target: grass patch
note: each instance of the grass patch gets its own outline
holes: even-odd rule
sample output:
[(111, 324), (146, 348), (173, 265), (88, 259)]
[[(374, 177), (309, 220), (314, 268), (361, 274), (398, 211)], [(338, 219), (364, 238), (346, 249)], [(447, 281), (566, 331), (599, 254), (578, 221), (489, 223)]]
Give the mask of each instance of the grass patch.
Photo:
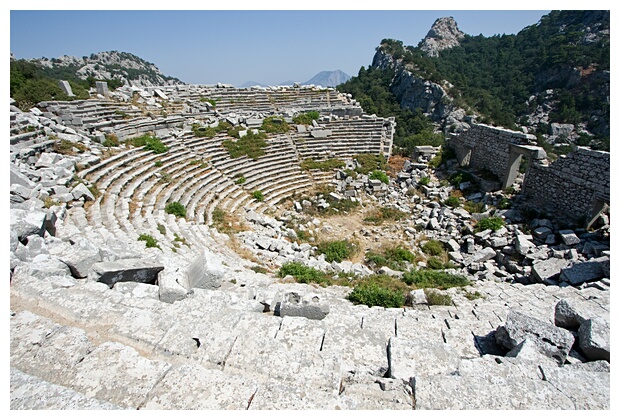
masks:
[(475, 203), (471, 201), (466, 201), (464, 205), (463, 206), (464, 209), (470, 213), (481, 213), (485, 211), (485, 204), (482, 202)]
[(255, 199), (260, 202), (264, 201), (264, 197), (263, 193), (259, 190), (255, 190), (254, 192), (253, 190), (252, 197)]
[(157, 230), (163, 235), (167, 234), (166, 233), (166, 229), (165, 226), (161, 224), (157, 224)]
[(106, 135), (105, 133), (105, 139), (103, 143), (101, 144), (105, 147), (116, 147), (120, 145), (118, 138), (115, 134), (111, 133), (107, 133)]
[(238, 174), (237, 174), (234, 181), (236, 185), (240, 185), (245, 183), (246, 181), (246, 179), (244, 175), (240, 173)]
[(473, 177), (469, 173), (461, 171), (458, 171), (450, 176), (448, 180), (454, 187), (459, 188), (459, 185), (464, 182), (469, 182), (473, 180)]
[(359, 154), (352, 157), (357, 161), (358, 165), (355, 171), (362, 174), (368, 174), (376, 170), (381, 170), (385, 171), (387, 168), (387, 162), (384, 156), (380, 155), (370, 154)]
[(358, 284), (354, 288), (347, 298), (354, 303), (366, 305), (370, 307), (375, 306), (380, 306), (388, 308), (399, 308), (405, 305), (405, 296), (409, 289), (405, 284), (386, 275), (373, 275), (365, 278)]
[(46, 196), (43, 200), (44, 207), (49, 209), (49, 208), (53, 206), (60, 205), (60, 202), (51, 198), (49, 195), (47, 198)]
[(374, 264), (374, 266), (379, 268), (385, 266), (386, 266), (393, 270), (404, 270), (406, 267), (406, 262), (414, 263), (416, 257), (411, 251), (401, 246), (387, 248), (379, 252), (375, 252), (371, 251), (367, 252), (365, 257), (368, 262)]
[(428, 241), (421, 247), (421, 248), (424, 253), (428, 255), (434, 256), (438, 256), (442, 254), (444, 250), (443, 246), (441, 242), (437, 240), (432, 239)]
[(387, 207), (381, 207), (376, 209), (364, 219), (364, 222), (376, 225), (380, 225), (386, 221), (395, 221), (405, 219), (409, 214), (393, 208)]
[(158, 161), (155, 161), (154, 166), (157, 167), (161, 167), (163, 164), (164, 163), (160, 160), (156, 160)]
[(265, 268), (261, 266), (256, 265), (249, 268), (256, 273), (263, 274), (267, 274), (268, 270)]
[(505, 224), (504, 220), (499, 217), (491, 217), (487, 218), (484, 218), (478, 221), (475, 227), (475, 232), (480, 232), (489, 229), (496, 231), (502, 228)]
[(183, 217), (183, 219), (186, 215), (186, 210), (184, 206), (180, 203), (178, 202), (171, 202), (166, 205), (165, 210), (166, 213), (175, 215), (177, 217)]
[(439, 270), (412, 270), (403, 274), (402, 281), (408, 285), (418, 288), (434, 288), (442, 290), (454, 287), (463, 287), (471, 284), (467, 278), (461, 275), (452, 274)]
[(299, 114), (294, 117), (293, 118), (293, 122), (296, 124), (311, 125), (313, 120), (318, 120), (320, 116), (319, 112), (317, 111), (310, 111), (303, 113)]
[(301, 164), (302, 170), (306, 170), (317, 169), (323, 171), (329, 171), (337, 168), (341, 168), (345, 166), (345, 164), (342, 160), (336, 159), (330, 159), (323, 161), (316, 161), (312, 159), (305, 159)]
[(265, 143), (266, 133), (253, 134), (250, 130), (247, 135), (235, 141), (231, 140), (225, 140), (222, 142), (222, 146), (227, 149), (231, 158), (235, 159), (244, 156), (256, 160), (265, 154), (264, 148), (268, 147), (266, 141)]
[(425, 176), (423, 178), (422, 176), (418, 182), (419, 185), (423, 186), (427, 186), (430, 182), (430, 178)]
[(460, 201), (458, 197), (454, 196), (450, 196), (446, 199), (445, 199), (443, 203), (447, 206), (453, 208), (461, 207), (460, 206)]
[(156, 239), (151, 236), (152, 235), (144, 234), (140, 234), (138, 238), (139, 241), (145, 241), (146, 243), (146, 247), (149, 248), (156, 248), (161, 249)]
[(271, 116), (264, 119), (262, 124), (261, 129), (269, 133), (285, 133), (289, 131), (289, 127), (288, 123), (286, 123), (282, 117)]
[(353, 243), (346, 240), (341, 240), (337, 241), (327, 241), (319, 243), (317, 251), (322, 254), (325, 254), (325, 260), (330, 263), (334, 261), (339, 262), (346, 259), (350, 258), (357, 250), (357, 245)]
[(375, 170), (369, 175), (369, 179), (373, 179), (378, 180), (385, 184), (389, 184), (389, 178), (386, 173), (380, 170)]
[(325, 273), (321, 271), (296, 262), (288, 262), (280, 268), (277, 274), (278, 277), (283, 278), (288, 275), (293, 276), (298, 283), (314, 283), (324, 285), (331, 285), (331, 278)]
[(475, 293), (469, 292), (465, 292), (464, 296), (469, 300), (471, 301), (472, 300), (484, 298), (484, 296), (478, 291), (473, 292)]
[(84, 145), (79, 143), (66, 140), (61, 140), (55, 143), (53, 147), (55, 152), (60, 154), (69, 155), (74, 155), (84, 152), (89, 149)]
[(213, 225), (219, 233), (232, 234), (238, 233), (244, 230), (244, 226), (239, 220), (238, 218), (232, 215), (219, 207), (215, 207), (212, 213), (212, 219)]
[(424, 292), (429, 306), (449, 306), (453, 305), (452, 299), (449, 295), (441, 293), (435, 290), (425, 289)]
[(187, 247), (191, 246), (187, 242), (185, 238), (181, 237), (176, 233), (174, 233), (174, 237), (173, 242), (183, 244), (187, 246)]

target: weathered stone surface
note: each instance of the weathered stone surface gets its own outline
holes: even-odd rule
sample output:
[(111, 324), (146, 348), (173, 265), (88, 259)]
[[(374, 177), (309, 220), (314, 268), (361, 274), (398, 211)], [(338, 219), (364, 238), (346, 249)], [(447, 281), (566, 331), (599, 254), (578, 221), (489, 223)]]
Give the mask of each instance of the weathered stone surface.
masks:
[(80, 198), (84, 198), (86, 202), (87, 201), (94, 201), (95, 198), (88, 188), (82, 183), (80, 183), (76, 186), (75, 186), (71, 192), (75, 200), (79, 200)]
[(542, 283), (546, 283), (550, 280), (555, 280), (560, 274), (561, 270), (569, 265), (571, 262), (565, 259), (553, 258), (549, 258), (551, 259), (541, 261), (537, 261), (533, 264), (532, 268), (531, 277), (534, 281)]
[(536, 345), (533, 340), (527, 338), (507, 353), (505, 357), (511, 357), (516, 359), (520, 361), (524, 361), (531, 362), (536, 364), (545, 365), (553, 365), (557, 366), (557, 362), (552, 359), (541, 353)]
[(127, 259), (111, 262), (100, 262), (92, 265), (88, 276), (91, 280), (104, 283), (111, 287), (117, 282), (122, 281), (132, 281), (144, 283), (154, 284), (157, 279), (158, 273), (164, 269), (164, 265), (149, 260), (139, 259)]
[(158, 286), (159, 288), (159, 298), (162, 302), (171, 303), (184, 299), (188, 294), (188, 290), (179, 284), (180, 275), (176, 275), (176, 273), (169, 273), (164, 269), (159, 276)]
[(610, 373), (606, 372), (600, 372), (577, 369), (570, 369), (566, 367), (559, 367), (541, 366), (540, 368), (544, 376), (544, 380), (556, 389), (556, 395), (562, 395), (569, 398), (574, 406), (570, 409), (579, 410), (608, 410), (610, 407)]
[(555, 359), (560, 363), (564, 362), (571, 348), (574, 341), (574, 337), (569, 331), (562, 329), (550, 324), (516, 311), (509, 311), (504, 325), (497, 328), (495, 336), (497, 343), (510, 350), (526, 339), (532, 340), (540, 351), (546, 355)]
[(558, 233), (563, 243), (569, 246), (578, 244), (580, 241), (579, 237), (571, 230), (559, 230)]
[(565, 281), (572, 285), (578, 285), (587, 282), (589, 282), (600, 279), (606, 276), (606, 270), (609, 270), (609, 257), (602, 257), (600, 258), (583, 262), (579, 262), (567, 268), (561, 270), (560, 279), (561, 281)]
[(245, 410), (250, 406), (252, 399), (258, 388), (258, 382), (254, 379), (226, 373), (216, 369), (207, 369), (201, 366), (185, 364), (174, 368), (167, 372), (162, 380), (158, 382), (149, 395), (143, 409), (170, 410)]
[(51, 383), (25, 373), (11, 366), (10, 371), (10, 410), (117, 410), (121, 408), (111, 403), (93, 398), (69, 388)]
[(105, 342), (85, 357), (83, 361), (78, 365), (74, 380), (72, 384), (75, 389), (89, 396), (110, 402), (124, 408), (138, 408), (144, 401), (148, 394), (162, 378), (170, 367), (169, 363), (147, 359), (141, 356), (133, 348), (114, 342)]
[(69, 250), (70, 251), (58, 255), (59, 259), (65, 263), (70, 268), (72, 275), (76, 278), (86, 278), (93, 264), (103, 261), (98, 248), (88, 240), (84, 239), (77, 240)]
[(43, 236), (45, 231), (46, 212), (40, 211), (27, 211), (27, 210), (11, 208), (10, 211), (10, 229), (15, 232), (20, 241), (22, 241), (27, 237), (31, 235), (36, 235)]
[(187, 268), (187, 277), (179, 279), (179, 284), (186, 289), (198, 288), (207, 289), (216, 289), (220, 287), (224, 278), (225, 270), (220, 257), (211, 251), (204, 249), (202, 254)]
[(451, 374), (457, 370), (459, 363), (459, 357), (456, 351), (450, 345), (443, 343), (435, 343), (419, 339), (410, 340), (394, 337), (390, 337), (388, 345), (388, 371), (391, 378), (401, 379), (408, 383), (411, 378), (418, 376), (429, 376), (445, 374)]
[(586, 305), (586, 302), (581, 302), (574, 299), (568, 300), (562, 299), (555, 305), (555, 325), (559, 327), (572, 330), (577, 331), (582, 323), (586, 320), (595, 316), (596, 312), (592, 306)]
[(329, 306), (321, 301), (320, 296), (302, 296), (298, 293), (294, 292), (290, 292), (285, 294), (280, 302), (276, 306), (275, 310), (276, 314), (282, 317), (286, 316), (303, 317), (316, 320), (320, 320), (329, 314)]
[(518, 253), (524, 256), (528, 254), (536, 248), (536, 245), (530, 241), (532, 239), (530, 235), (517, 235), (515, 239), (515, 247)]
[(583, 322), (579, 328), (578, 332), (579, 338), (579, 346), (580, 348), (589, 360), (603, 360), (610, 361), (610, 324), (605, 319), (598, 317), (594, 317)]

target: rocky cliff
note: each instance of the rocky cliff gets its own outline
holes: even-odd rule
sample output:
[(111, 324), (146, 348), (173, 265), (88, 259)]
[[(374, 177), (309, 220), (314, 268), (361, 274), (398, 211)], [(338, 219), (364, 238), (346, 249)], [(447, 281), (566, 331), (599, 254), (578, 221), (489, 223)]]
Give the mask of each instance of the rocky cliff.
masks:
[(142, 59), (131, 53), (114, 51), (107, 51), (92, 54), (88, 56), (78, 57), (65, 55), (57, 58), (43, 58), (30, 60), (33, 62), (49, 69), (53, 72), (74, 71), (77, 77), (84, 80), (90, 76), (96, 79), (119, 79), (125, 84), (135, 86), (146, 86), (176, 84), (184, 84), (178, 78), (166, 76), (153, 64)]
[(435, 57), (439, 56), (440, 51), (460, 45), (460, 40), (464, 38), (465, 34), (459, 29), (456, 22), (453, 17), (443, 17), (436, 20), (426, 36), (419, 44), (419, 48), (430, 56)]

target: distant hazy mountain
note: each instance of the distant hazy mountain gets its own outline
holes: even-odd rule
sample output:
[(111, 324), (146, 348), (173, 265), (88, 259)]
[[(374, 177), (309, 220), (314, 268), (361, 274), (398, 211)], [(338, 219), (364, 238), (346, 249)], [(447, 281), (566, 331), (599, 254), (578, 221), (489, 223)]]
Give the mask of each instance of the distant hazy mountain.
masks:
[(268, 87), (269, 85), (262, 83), (254, 81), (249, 81), (239, 86), (242, 87), (252, 87), (257, 86), (264, 87)]
[(308, 84), (320, 85), (324, 87), (333, 87), (346, 82), (352, 77), (340, 70), (336, 70), (334, 71), (322, 71), (309, 80), (303, 83), (303, 85), (310, 85)]

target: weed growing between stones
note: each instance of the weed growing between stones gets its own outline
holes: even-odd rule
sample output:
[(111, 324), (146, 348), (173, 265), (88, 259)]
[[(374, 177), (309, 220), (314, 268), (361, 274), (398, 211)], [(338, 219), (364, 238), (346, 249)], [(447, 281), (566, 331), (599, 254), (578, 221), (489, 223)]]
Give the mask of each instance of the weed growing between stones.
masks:
[(489, 229), (496, 231), (502, 228), (505, 223), (503, 219), (499, 217), (490, 217), (482, 219), (476, 224), (475, 228), (475, 232), (480, 232)]
[(146, 247), (149, 248), (156, 248), (161, 249), (156, 239), (150, 235), (146, 234), (140, 234), (138, 238), (139, 241), (145, 241), (146, 243)]
[(107, 133), (106, 135), (105, 133), (105, 139), (103, 143), (101, 144), (105, 147), (116, 147), (120, 145), (118, 138), (115, 134), (111, 133)]
[(171, 202), (166, 205), (165, 210), (166, 214), (172, 214), (178, 217), (183, 217), (183, 219), (186, 215), (186, 210), (184, 206), (180, 203), (178, 202)]
[(385, 266), (393, 270), (406, 270), (406, 262), (413, 263), (415, 260), (415, 254), (400, 245), (395, 247), (389, 247), (377, 252), (370, 251), (366, 253), (366, 260), (377, 268)]
[(222, 146), (227, 149), (231, 158), (235, 159), (244, 156), (246, 156), (251, 159), (256, 160), (265, 154), (264, 148), (266, 148), (267, 144), (264, 139), (266, 138), (265, 133), (253, 134), (252, 132), (248, 132), (245, 136), (235, 141), (231, 140), (225, 140), (222, 142)]
[(375, 170), (369, 175), (369, 179), (373, 179), (378, 180), (385, 184), (389, 184), (389, 178), (386, 173), (380, 170)]
[(281, 279), (289, 275), (293, 276), (298, 283), (314, 283), (326, 286), (331, 284), (331, 279), (327, 274), (321, 271), (296, 262), (288, 262), (281, 267), (277, 274)]
[(167, 234), (166, 233), (166, 229), (165, 226), (161, 224), (157, 224), (157, 230), (163, 235)]
[(424, 289), (424, 291), (428, 305), (431, 306), (450, 306), (454, 304), (450, 296), (431, 289)]
[(238, 233), (245, 230), (245, 226), (241, 223), (237, 217), (227, 212), (219, 207), (215, 207), (212, 213), (212, 219), (213, 225), (218, 232), (226, 234), (233, 234)]
[(366, 283), (355, 287), (347, 298), (354, 303), (366, 305), (370, 307), (375, 306), (380, 306), (388, 308), (398, 308), (404, 306), (405, 302), (404, 294), (401, 292), (382, 287), (375, 283)]
[(424, 253), (428, 255), (434, 256), (438, 256), (442, 254), (444, 250), (443, 246), (441, 242), (437, 240), (432, 239), (428, 241), (421, 247), (421, 248)]
[(88, 148), (82, 144), (66, 140), (62, 140), (59, 142), (55, 143), (53, 147), (55, 152), (60, 154), (69, 155), (75, 155), (79, 153), (85, 152)]
[(408, 285), (418, 288), (434, 288), (444, 290), (453, 287), (462, 287), (472, 284), (465, 276), (452, 274), (441, 270), (423, 269), (422, 270), (410, 271), (403, 274), (402, 281)]
[(264, 197), (263, 193), (259, 190), (255, 190), (252, 194), (253, 198), (260, 202), (264, 201)]
[(409, 216), (408, 214), (397, 209), (392, 208), (388, 207), (381, 207), (371, 212), (365, 219), (364, 217), (364, 222), (369, 223), (375, 225), (380, 225), (386, 221), (394, 221), (401, 220)]
[(318, 120), (320, 116), (319, 112), (317, 111), (310, 111), (303, 113), (299, 114), (294, 117), (293, 118), (293, 122), (296, 124), (311, 125), (313, 120)]
[(385, 171), (387, 168), (387, 162), (384, 156), (380, 155), (370, 154), (358, 154), (353, 157), (357, 162), (359, 166), (355, 170), (359, 173), (364, 174), (368, 174), (376, 170), (380, 170)]
[(328, 241), (319, 243), (317, 248), (317, 252), (321, 254), (325, 254), (325, 260), (328, 262), (334, 262), (332, 261), (340, 262), (351, 257), (357, 250), (357, 244), (354, 243), (347, 240), (339, 240), (337, 241)]

